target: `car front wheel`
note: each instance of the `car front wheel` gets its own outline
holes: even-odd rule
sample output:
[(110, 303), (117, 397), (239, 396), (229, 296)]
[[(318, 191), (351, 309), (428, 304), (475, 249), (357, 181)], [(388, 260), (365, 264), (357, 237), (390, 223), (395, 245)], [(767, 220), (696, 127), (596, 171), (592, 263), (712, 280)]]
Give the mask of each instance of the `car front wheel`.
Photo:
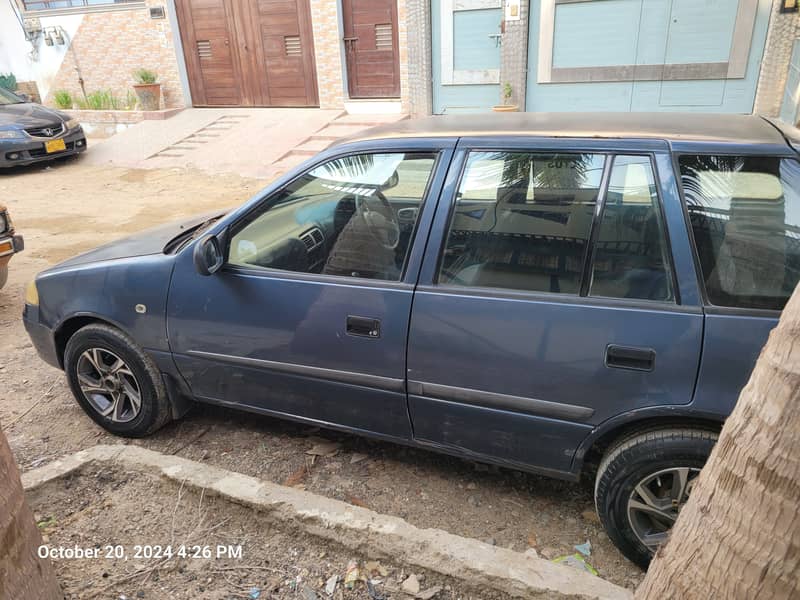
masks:
[(117, 329), (103, 324), (90, 324), (77, 331), (68, 341), (64, 357), (64, 365), (71, 391), (82, 408), (92, 419), (109, 432), (126, 437), (141, 437), (151, 434), (170, 420), (170, 408), (165, 387), (158, 370), (153, 362), (130, 337)]
[(610, 538), (628, 559), (645, 569), (659, 546), (666, 541), (668, 533), (689, 496), (697, 476), (705, 463), (718, 437), (717, 433), (709, 430), (686, 428), (670, 428), (642, 432), (623, 439), (608, 449), (599, 467), (595, 485), (595, 503), (599, 517)]

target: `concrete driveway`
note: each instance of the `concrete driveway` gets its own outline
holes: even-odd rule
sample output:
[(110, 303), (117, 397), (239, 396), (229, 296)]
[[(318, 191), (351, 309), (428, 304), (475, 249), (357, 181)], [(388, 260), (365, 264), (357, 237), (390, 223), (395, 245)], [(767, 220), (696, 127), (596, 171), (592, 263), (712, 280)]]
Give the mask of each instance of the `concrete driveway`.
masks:
[(403, 118), (403, 115), (379, 115), (349, 116), (337, 110), (270, 108), (244, 109), (192, 109), (185, 110), (166, 120), (144, 121), (107, 139), (90, 141), (90, 150), (84, 158), (84, 164), (149, 169), (190, 168), (212, 173), (234, 173), (244, 177), (271, 179), (327, 146), (338, 137), (349, 135), (368, 127)]

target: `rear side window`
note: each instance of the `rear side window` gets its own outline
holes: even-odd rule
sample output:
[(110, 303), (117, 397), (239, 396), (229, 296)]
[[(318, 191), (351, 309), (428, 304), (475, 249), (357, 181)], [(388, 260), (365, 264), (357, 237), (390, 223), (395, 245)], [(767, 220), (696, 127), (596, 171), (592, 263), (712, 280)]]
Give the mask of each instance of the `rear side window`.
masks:
[(800, 166), (795, 159), (761, 156), (684, 155), (679, 157), (682, 185), (708, 298), (711, 303), (719, 306), (782, 310), (800, 277)]
[(657, 194), (654, 173), (649, 156), (616, 156), (613, 163), (595, 247), (590, 292), (591, 296), (660, 301), (668, 302), (674, 300), (669, 256), (666, 241), (666, 234)]
[(582, 272), (606, 157), (598, 154), (570, 154), (503, 152), (472, 152), (469, 157), (458, 193), (442, 260), (438, 282), (451, 285), (502, 288), (528, 291), (573, 294), (580, 293)]

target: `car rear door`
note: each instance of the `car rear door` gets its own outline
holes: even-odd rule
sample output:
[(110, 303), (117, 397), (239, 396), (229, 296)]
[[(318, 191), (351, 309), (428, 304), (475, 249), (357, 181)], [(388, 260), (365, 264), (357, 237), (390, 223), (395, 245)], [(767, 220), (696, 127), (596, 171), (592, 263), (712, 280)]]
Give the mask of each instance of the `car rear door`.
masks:
[[(444, 140), (405, 140), (356, 145), (331, 153), (303, 173), (228, 218), (215, 229), (230, 241), (226, 264), (212, 276), (200, 276), (193, 267), (191, 252), (182, 252), (174, 272), (168, 306), (168, 336), (176, 363), (195, 396), (204, 401), (312, 421), (395, 438), (411, 438), (405, 391), (406, 343), (413, 292), (436, 203), (455, 141)], [(381, 214), (383, 200), (389, 202), (398, 222), (398, 239), (393, 250), (377, 244), (367, 223), (385, 223), (389, 213)], [(383, 184), (377, 186), (363, 180), (375, 172)]]
[(417, 441), (444, 449), (568, 476), (576, 448), (594, 427), (613, 416), (642, 407), (690, 403), (699, 363), (703, 320), (689, 243), (666, 145), (658, 141), (623, 142), (516, 138), (511, 140), (461, 139), (440, 201), (414, 300), (409, 337), (408, 360), (409, 408)]

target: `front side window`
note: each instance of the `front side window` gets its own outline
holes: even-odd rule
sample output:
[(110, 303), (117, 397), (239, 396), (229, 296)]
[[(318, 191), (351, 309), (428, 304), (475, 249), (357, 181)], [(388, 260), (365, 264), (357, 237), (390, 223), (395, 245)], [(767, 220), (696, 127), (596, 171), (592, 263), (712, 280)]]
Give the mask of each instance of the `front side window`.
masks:
[(580, 291), (582, 273), (606, 156), (597, 154), (505, 152), (470, 152), (460, 186), (440, 266), (439, 283), (460, 286), (490, 287), (577, 295)]
[(315, 168), (290, 184), (271, 201), (266, 209), (256, 211), (235, 231), (230, 243), (228, 263), (236, 266), (269, 268), (297, 272), (397, 281), (401, 278), (419, 214), (436, 158), (436, 153), (388, 153), (353, 155), (332, 160)]
[(611, 171), (596, 242), (589, 294), (593, 296), (660, 301), (673, 301), (673, 296), (669, 256), (667, 251), (666, 234), (660, 209), (653, 169), (649, 158), (645, 156), (615, 156)]
[(782, 310), (800, 277), (800, 164), (795, 159), (761, 156), (684, 155), (679, 157), (681, 180), (708, 299), (713, 304), (720, 306)]

